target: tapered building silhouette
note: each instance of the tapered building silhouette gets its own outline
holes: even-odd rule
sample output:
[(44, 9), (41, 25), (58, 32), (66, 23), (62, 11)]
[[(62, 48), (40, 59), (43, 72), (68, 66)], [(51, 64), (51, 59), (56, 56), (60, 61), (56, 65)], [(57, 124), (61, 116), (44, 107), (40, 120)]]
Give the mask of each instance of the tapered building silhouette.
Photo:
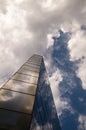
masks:
[(43, 59), (43, 57), (38, 55), (33, 55), (26, 63), (22, 65), (22, 66), (10, 79), (0, 90), (0, 130), (61, 130), (60, 127), (58, 118), (54, 102), (47, 75), (46, 70)]

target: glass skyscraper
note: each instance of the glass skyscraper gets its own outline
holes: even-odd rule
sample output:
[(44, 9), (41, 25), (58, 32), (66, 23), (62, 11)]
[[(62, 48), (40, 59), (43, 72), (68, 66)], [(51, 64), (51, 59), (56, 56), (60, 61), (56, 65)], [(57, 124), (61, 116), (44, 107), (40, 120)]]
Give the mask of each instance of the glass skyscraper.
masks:
[(0, 130), (61, 130), (60, 127), (58, 118), (54, 102), (47, 75), (46, 70), (43, 59), (43, 57), (39, 55), (33, 55), (26, 63), (21, 66), (21, 67), (10, 79), (1, 89), (0, 87)]

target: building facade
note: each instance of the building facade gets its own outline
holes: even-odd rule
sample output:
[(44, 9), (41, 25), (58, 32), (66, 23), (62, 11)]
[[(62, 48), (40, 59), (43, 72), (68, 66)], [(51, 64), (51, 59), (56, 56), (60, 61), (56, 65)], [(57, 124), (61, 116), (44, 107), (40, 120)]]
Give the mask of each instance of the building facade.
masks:
[(34, 55), (25, 62), (21, 67), (10, 79), (1, 89), (0, 87), (0, 130), (61, 130), (60, 127), (58, 118), (54, 102), (47, 75), (46, 70), (43, 59), (43, 57), (38, 55)]

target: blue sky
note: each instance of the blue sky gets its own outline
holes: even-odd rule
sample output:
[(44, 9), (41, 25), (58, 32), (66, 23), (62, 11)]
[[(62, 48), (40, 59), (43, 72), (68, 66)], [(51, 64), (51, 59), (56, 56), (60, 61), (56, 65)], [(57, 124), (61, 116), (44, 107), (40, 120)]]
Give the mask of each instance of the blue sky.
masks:
[(85, 104), (86, 94), (86, 64), (86, 0), (80, 1), (82, 0), (77, 0), (73, 1), (69, 0), (36, 0), (34, 3), (34, 0), (0, 0), (0, 86), (2, 86), (9, 78), (33, 53), (37, 53), (44, 56), (45, 62), (49, 76), (51, 87), (60, 121), (61, 122), (62, 130), (86, 130), (86, 102)]
[[(80, 126), (80, 124), (79, 120), (80, 116), (85, 117), (86, 117), (86, 105), (85, 101), (86, 97), (86, 90), (83, 89), (82, 81), (81, 80), (78, 76), (76, 72), (77, 72), (78, 68), (78, 63), (79, 65), (82, 61), (84, 57), (83, 57), (80, 59), (74, 61), (70, 60), (70, 56), (68, 46), (68, 42), (71, 36), (72, 35), (68, 32), (65, 32), (65, 33), (60, 30), (60, 36), (58, 37), (53, 37), (54, 41), (54, 45), (49, 48), (48, 47), (48, 51), (52, 49), (51, 55), (52, 59), (52, 66), (59, 70), (62, 78), (56, 86), (60, 93), (59, 95), (60, 97), (60, 103), (62, 102), (66, 102), (67, 103), (60, 107), (63, 107), (59, 116), (59, 118), (61, 122), (62, 126), (62, 130), (69, 130), (67, 129), (74, 130), (82, 129), (84, 130), (86, 129), (85, 122), (86, 120), (83, 121), (82, 126)], [(54, 72), (51, 72), (51, 76), (49, 77), (52, 77), (52, 73)], [(47, 54), (45, 54), (45, 57), (47, 57)], [(60, 104), (58, 104), (57, 107), (58, 110), (58, 105), (62, 105)], [(49, 72), (50, 74), (50, 71)]]

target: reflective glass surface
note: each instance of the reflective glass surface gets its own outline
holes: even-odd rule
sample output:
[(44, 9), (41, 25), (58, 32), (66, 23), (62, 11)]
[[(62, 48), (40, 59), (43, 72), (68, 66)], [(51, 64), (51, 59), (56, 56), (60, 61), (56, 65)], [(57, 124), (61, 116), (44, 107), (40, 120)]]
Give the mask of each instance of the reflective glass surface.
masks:
[(40, 68), (42, 57), (37, 55), (34, 55), (15, 73), (12, 77), (0, 90), (0, 130), (30, 130), (30, 125), (32, 117), (31, 117), (33, 113), (33, 109), (34, 103), (36, 92), (38, 81)]
[(33, 106), (34, 102), (34, 98), (36, 97), (33, 96), (24, 94), (12, 91), (1, 89), (0, 90), (0, 108), (3, 108), (16, 111), (27, 113), (32, 113)]
[(42, 62), (40, 72), (38, 83), (37, 91), (36, 91), (37, 93), (36, 94), (34, 106), (33, 112), (33, 116), (31, 124), (31, 126), (30, 130), (61, 130), (58, 117), (57, 114), (56, 108), (54, 102), (53, 97), (50, 86), (46, 71), (46, 70), (43, 60)]
[(41, 63), (42, 57), (38, 56), (33, 56), (28, 60), (30, 61), (34, 61), (38, 63)]
[(40, 69), (40, 68), (39, 64), (38, 66), (30, 63), (31, 62), (27, 63), (27, 62), (23, 65), (27, 65), (29, 67), (33, 67), (39, 69)]
[(26, 63), (30, 63), (36, 65), (42, 65), (40, 64), (42, 63), (38, 62), (32, 60), (29, 62), (27, 61)]
[(32, 63), (37, 65), (41, 65), (41, 63), (42, 57), (38, 58), (40, 57), (32, 57), (26, 62), (28, 63)]
[(37, 85), (26, 83), (14, 80), (9, 80), (6, 85), (3, 86), (3, 88), (13, 90), (15, 91), (24, 93), (29, 94), (35, 95), (36, 91)]
[(23, 81), (28, 83), (37, 84), (38, 78), (36, 77), (25, 75), (16, 73), (12, 78), (13, 79)]
[(23, 65), (21, 69), (26, 69), (27, 71), (31, 71), (29, 70), (34, 71), (39, 73), (39, 68), (35, 68), (30, 66), (30, 67), (24, 65), (24, 67)]
[(41, 59), (33, 58), (35, 59), (31, 58), (30, 57), (29, 62), (34, 62), (40, 64), (41, 63)]
[(28, 115), (19, 113), (6, 110), (2, 109), (0, 109), (0, 130), (28, 130), (26, 129), (30, 126), (29, 125), (31, 119), (31, 115)]
[(29, 70), (29, 71), (26, 69), (22, 69), (24, 68), (21, 69), (17, 72), (24, 74), (31, 76), (35, 76), (38, 77), (40, 75), (38, 74), (40, 73), (36, 72)]

